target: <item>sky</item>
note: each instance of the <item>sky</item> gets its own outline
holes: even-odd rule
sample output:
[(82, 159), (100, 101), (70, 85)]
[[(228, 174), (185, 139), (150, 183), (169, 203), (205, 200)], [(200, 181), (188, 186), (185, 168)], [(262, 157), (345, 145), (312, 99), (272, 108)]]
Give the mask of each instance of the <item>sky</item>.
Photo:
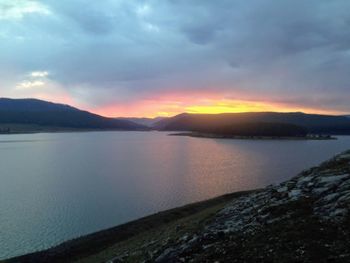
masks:
[(332, 114), (350, 113), (350, 1), (346, 0), (185, 0), (106, 0), (100, 1), (68, 0), (0, 0), (0, 97), (23, 98), (36, 98), (68, 104), (106, 116), (131, 116), (140, 117), (171, 116), (182, 112), (203, 113), (258, 111), (299, 111)]

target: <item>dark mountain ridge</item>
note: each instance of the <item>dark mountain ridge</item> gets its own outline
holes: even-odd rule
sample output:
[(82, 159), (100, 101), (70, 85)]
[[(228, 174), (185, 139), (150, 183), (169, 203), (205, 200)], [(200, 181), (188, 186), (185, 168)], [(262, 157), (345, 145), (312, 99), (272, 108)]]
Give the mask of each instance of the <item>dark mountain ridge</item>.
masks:
[(307, 114), (299, 112), (286, 113), (266, 112), (238, 113), (208, 114), (191, 114), (185, 113), (169, 118), (109, 118), (78, 109), (68, 105), (49, 102), (36, 99), (16, 99), (0, 98), (0, 131), (12, 124), (16, 124), (28, 126), (35, 125), (46, 128), (51, 127), (68, 129), (117, 130), (146, 130), (151, 127), (158, 130), (167, 131), (193, 131), (206, 132), (237, 133), (248, 132), (250, 135), (254, 129), (259, 130), (261, 134), (270, 133), (276, 128), (281, 131), (286, 131), (289, 127), (299, 134), (304, 129), (307, 133), (328, 134), (350, 134), (350, 118), (347, 116), (339, 116), (312, 114)]
[(299, 112), (286, 113), (268, 112), (253, 112), (249, 113), (234, 113), (212, 114), (190, 114), (186, 113), (180, 114), (171, 118), (160, 121), (154, 125), (155, 129), (167, 131), (204, 131), (208, 129), (213, 129), (213, 127), (220, 128), (230, 126), (239, 125), (243, 123), (274, 123), (294, 125), (302, 127), (306, 129), (308, 133), (335, 134), (339, 135), (344, 134), (350, 134), (350, 119), (346, 117), (342, 116), (311, 114), (307, 114)]
[(4, 127), (9, 124), (34, 125), (49, 127), (80, 129), (117, 130), (143, 130), (148, 128), (144, 126), (125, 120), (118, 120), (105, 117), (75, 108), (68, 105), (54, 103), (36, 99), (16, 99), (0, 98), (0, 124)]
[(78, 109), (66, 104), (62, 104), (45, 101), (37, 99), (30, 98), (26, 99), (18, 99), (4, 98), (0, 98), (0, 111), (33, 111), (31, 112), (39, 111), (78, 111)]
[(203, 127), (193, 130), (194, 132), (198, 132), (204, 136), (205, 134), (222, 136), (228, 138), (237, 136), (254, 137), (303, 137), (307, 136), (308, 132), (304, 127), (291, 124), (281, 123), (254, 122), (243, 122), (243, 123), (228, 125), (219, 126), (211, 127)]

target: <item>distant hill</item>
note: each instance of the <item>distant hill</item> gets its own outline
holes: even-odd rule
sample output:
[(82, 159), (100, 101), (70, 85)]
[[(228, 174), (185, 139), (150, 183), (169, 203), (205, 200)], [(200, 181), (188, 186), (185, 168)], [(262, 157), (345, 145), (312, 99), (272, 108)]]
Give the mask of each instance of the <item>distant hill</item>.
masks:
[(219, 126), (215, 127), (205, 127), (195, 129), (194, 131), (202, 133), (202, 135), (208, 134), (221, 136), (226, 137), (244, 136), (245, 137), (305, 137), (308, 133), (306, 129), (303, 127), (291, 124), (280, 123), (252, 122), (245, 122), (243, 123), (235, 124)]
[(128, 117), (118, 117), (115, 119), (131, 121), (132, 122), (152, 128), (155, 123), (156, 123), (162, 120), (168, 119), (166, 118), (168, 117), (164, 117), (146, 118)]
[(36, 127), (35, 130), (39, 126), (45, 128), (51, 127), (69, 129), (83, 129), (114, 130), (140, 130), (147, 129), (145, 126), (125, 120), (118, 120), (111, 118), (104, 117), (66, 105), (49, 102), (35, 99), (16, 99), (0, 98), (0, 122), (1, 128), (12, 127), (11, 125), (21, 125), (22, 129), (29, 126)]
[(157, 130), (176, 131), (204, 131), (210, 129), (238, 125), (244, 123), (272, 123), (296, 125), (306, 129), (308, 133), (335, 134), (341, 135), (342, 134), (350, 134), (350, 119), (343, 116), (319, 115), (316, 114), (292, 113), (259, 112), (257, 113), (235, 113), (213, 114), (188, 114), (186, 113), (175, 116), (171, 118), (159, 121), (154, 126)]

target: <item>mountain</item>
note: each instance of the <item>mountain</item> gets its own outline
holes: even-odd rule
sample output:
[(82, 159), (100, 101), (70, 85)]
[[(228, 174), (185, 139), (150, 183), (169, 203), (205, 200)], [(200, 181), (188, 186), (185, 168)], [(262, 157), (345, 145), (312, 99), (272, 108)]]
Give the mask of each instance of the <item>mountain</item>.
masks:
[(166, 118), (168, 117), (164, 117), (146, 118), (128, 117), (118, 117), (115, 119), (124, 120), (131, 121), (131, 122), (146, 126), (151, 128), (156, 123), (162, 120), (168, 119)]
[(39, 126), (45, 129), (46, 128), (52, 127), (60, 129), (87, 129), (110, 130), (142, 130), (147, 129), (145, 126), (125, 120), (117, 120), (112, 118), (108, 118), (75, 108), (68, 105), (60, 104), (34, 99), (16, 99), (0, 98), (0, 124), (2, 128), (11, 127), (14, 125), (31, 126)]
[(274, 123), (295, 125), (305, 128), (308, 133), (337, 134), (350, 134), (350, 119), (346, 117), (342, 116), (321, 115), (315, 114), (307, 114), (298, 112), (292, 113), (260, 112), (256, 112), (254, 113), (235, 113), (213, 114), (191, 114), (185, 113), (157, 122), (154, 126), (157, 130), (176, 131), (204, 131), (208, 129), (219, 128), (243, 124), (244, 123)]

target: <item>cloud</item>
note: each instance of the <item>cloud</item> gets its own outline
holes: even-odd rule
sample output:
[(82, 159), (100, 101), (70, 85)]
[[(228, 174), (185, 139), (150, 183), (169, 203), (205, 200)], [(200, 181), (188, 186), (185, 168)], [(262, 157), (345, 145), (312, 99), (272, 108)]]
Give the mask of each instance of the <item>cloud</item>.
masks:
[(17, 84), (16, 87), (17, 90), (29, 90), (31, 89), (45, 86), (46, 82), (48, 79), (49, 73), (46, 71), (34, 71), (27, 74), (26, 75), (26, 79)]
[(50, 74), (46, 71), (34, 71), (30, 73), (30, 76), (35, 78), (37, 77), (44, 78), (42, 77), (46, 77)]
[(44, 86), (46, 84), (42, 81), (36, 80), (32, 81), (24, 81), (19, 83), (16, 87), (18, 89), (30, 89), (32, 88)]
[[(301, 108), (307, 106), (350, 111), (349, 100), (350, 37), (348, 30), (350, 23), (350, 2), (345, 0), (295, 0), (267, 1), (223, 0), (218, 1), (202, 0), (185, 0), (113, 1), (58, 0), (27, 1), (11, 0), (0, 3), (0, 86), (0, 95), (8, 94), (22, 82), (53, 82), (77, 101), (95, 107), (121, 103), (137, 103), (152, 98), (160, 98), (170, 93), (181, 93), (199, 97), (215, 93), (222, 99), (236, 100), (284, 102)], [(21, 79), (29, 72), (31, 76), (45, 79)]]
[(11, 20), (13, 19), (18, 20), (23, 18), (24, 16), (32, 14), (37, 14), (46, 15), (50, 14), (50, 10), (44, 5), (41, 3), (37, 1), (27, 0), (2, 0), (0, 3), (0, 20)]

